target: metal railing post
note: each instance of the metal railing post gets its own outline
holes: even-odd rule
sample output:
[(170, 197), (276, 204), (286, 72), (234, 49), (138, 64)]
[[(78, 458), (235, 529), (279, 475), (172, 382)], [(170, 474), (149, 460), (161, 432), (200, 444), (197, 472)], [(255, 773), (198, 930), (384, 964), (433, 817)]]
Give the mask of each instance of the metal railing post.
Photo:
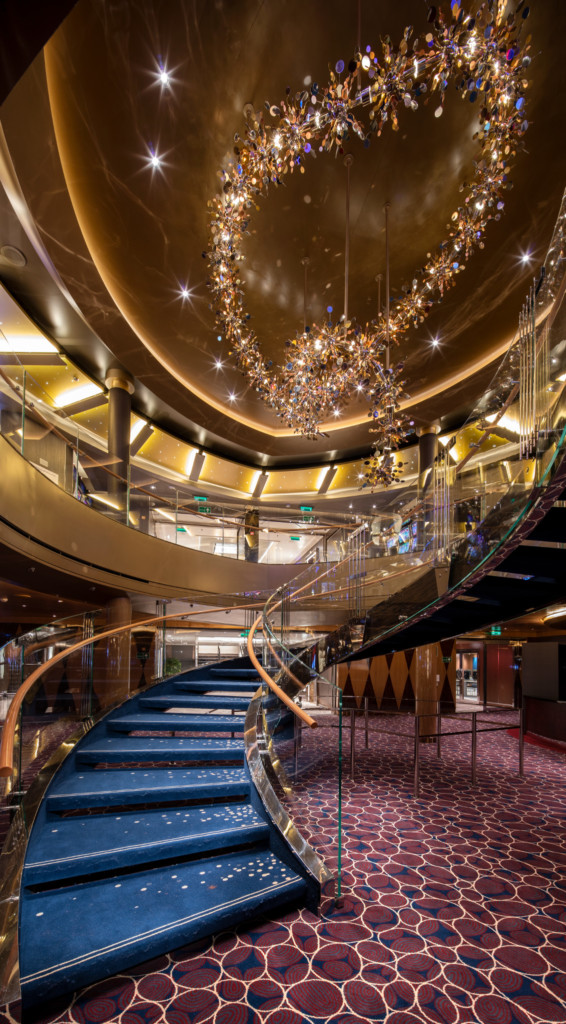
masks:
[(414, 797), (418, 798), (420, 794), (420, 716), (416, 715), (415, 720), (414, 754)]
[(437, 758), (441, 758), (441, 714), (440, 701), (437, 701), (437, 727), (436, 750), (436, 754)]
[(298, 761), (299, 751), (298, 728), (298, 723), (296, 717), (294, 720), (294, 772), (296, 777), (298, 773)]
[(524, 735), (525, 713), (524, 703), (522, 705), (519, 714), (519, 774), (522, 779), (524, 776)]
[(368, 697), (364, 698), (365, 710), (365, 749), (368, 749), (369, 745), (369, 702)]
[(350, 714), (350, 771), (352, 778), (354, 777), (355, 763), (355, 709), (352, 707)]
[(474, 787), (477, 783), (477, 713), (473, 712), (472, 715), (472, 744), (471, 749), (472, 759), (471, 782)]

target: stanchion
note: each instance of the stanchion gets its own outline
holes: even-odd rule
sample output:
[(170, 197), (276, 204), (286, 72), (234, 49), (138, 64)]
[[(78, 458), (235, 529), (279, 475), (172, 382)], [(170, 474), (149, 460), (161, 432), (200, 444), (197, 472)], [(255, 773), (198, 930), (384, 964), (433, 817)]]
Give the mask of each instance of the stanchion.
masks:
[(414, 743), (415, 747), (414, 754), (414, 797), (418, 798), (420, 794), (420, 716), (416, 715), (415, 718), (415, 734)]
[(471, 749), (472, 759), (472, 763), (471, 780), (472, 786), (475, 786), (477, 782), (477, 713), (473, 712), (472, 715), (472, 745)]
[(524, 705), (522, 705), (519, 714), (519, 774), (522, 779), (524, 776), (524, 735), (525, 713)]
[(299, 746), (298, 727), (298, 723), (297, 718), (294, 718), (294, 772), (296, 777), (298, 773), (298, 764)]
[(437, 701), (437, 729), (436, 750), (436, 754), (437, 758), (441, 758), (441, 716), (440, 701)]
[(350, 714), (350, 771), (352, 778), (354, 777), (355, 763), (355, 709), (352, 707)]
[(364, 698), (365, 716), (365, 749), (368, 749), (369, 745), (369, 702), (368, 697)]

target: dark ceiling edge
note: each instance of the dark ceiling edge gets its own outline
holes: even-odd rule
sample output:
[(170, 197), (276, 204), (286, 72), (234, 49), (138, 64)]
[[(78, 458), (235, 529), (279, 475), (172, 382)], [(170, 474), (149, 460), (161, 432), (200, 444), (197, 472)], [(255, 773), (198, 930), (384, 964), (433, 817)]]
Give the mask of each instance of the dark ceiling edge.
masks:
[(0, 5), (0, 105), (4, 101), (13, 87), (65, 18), (76, 4), (77, 0), (9, 0), (4, 0)]

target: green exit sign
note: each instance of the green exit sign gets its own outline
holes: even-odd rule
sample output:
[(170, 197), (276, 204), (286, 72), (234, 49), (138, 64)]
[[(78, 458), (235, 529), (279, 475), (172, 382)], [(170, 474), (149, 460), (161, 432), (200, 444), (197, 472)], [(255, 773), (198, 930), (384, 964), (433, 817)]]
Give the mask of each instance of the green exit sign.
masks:
[(199, 496), (195, 495), (194, 498), (195, 501), (201, 503), (206, 503), (209, 499), (205, 496)]
[(247, 630), (245, 630), (240, 633), (240, 637), (247, 638), (249, 634), (249, 629)]
[(313, 507), (309, 506), (300, 506), (300, 510), (306, 512), (311, 512), (313, 511)]
[(295, 536), (291, 535), (290, 538), (291, 541), (300, 541), (301, 539), (301, 537), (299, 536)]
[(500, 636), (502, 632), (502, 630), (500, 626), (492, 626), (490, 632), (492, 636)]

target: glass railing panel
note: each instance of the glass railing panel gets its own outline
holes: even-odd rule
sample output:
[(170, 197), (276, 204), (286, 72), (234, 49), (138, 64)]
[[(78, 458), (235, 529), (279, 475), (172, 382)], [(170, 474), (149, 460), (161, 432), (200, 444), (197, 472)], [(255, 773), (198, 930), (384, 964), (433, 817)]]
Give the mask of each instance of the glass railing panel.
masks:
[[(464, 426), (451, 438), (444, 438), (445, 448), (436, 459), (434, 473), (435, 502), (424, 501), (424, 513), (432, 518), (433, 537), (444, 536), (436, 563), (450, 566), (449, 587), (456, 587), (507, 540), (516, 526), (527, 517), (531, 508), (551, 481), (563, 455), (566, 438), (566, 353), (563, 341), (566, 324), (565, 282), (563, 257), (566, 226), (566, 204), (564, 200), (542, 274), (529, 293), (520, 318), (517, 336), (496, 370), (490, 386), (478, 402)], [(379, 610), (366, 630), (365, 641), (385, 636), (398, 627), (394, 594)], [(417, 609), (406, 598), (403, 619), (424, 611), (434, 600), (421, 600)], [(545, 270), (553, 266), (552, 283)]]
[(264, 668), (291, 700), (294, 706), (307, 714), (308, 720), (304, 722), (265, 684), (262, 691), (261, 706), (261, 720), (264, 742), (270, 757), (270, 780), (277, 797), (299, 834), (334, 877), (334, 898), (340, 899), (342, 888), (343, 855), (342, 830), (342, 692), (322, 677), (313, 666), (317, 661), (314, 643), (295, 651), (280, 642), (274, 631), (268, 630), (262, 656)]
[(22, 449), (22, 427), (25, 390), (24, 381), (24, 371), (22, 366), (16, 363), (15, 365), (0, 366), (0, 434), (20, 453)]

